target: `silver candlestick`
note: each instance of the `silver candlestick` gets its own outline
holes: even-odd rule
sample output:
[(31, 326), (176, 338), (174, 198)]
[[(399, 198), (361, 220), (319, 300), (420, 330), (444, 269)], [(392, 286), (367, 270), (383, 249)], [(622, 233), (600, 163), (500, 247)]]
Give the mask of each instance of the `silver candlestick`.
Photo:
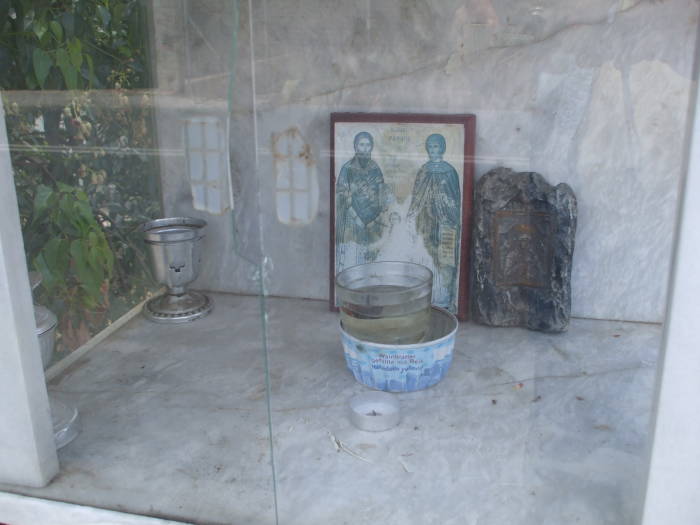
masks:
[(206, 221), (200, 219), (185, 217), (156, 219), (142, 226), (145, 242), (149, 245), (151, 260), (156, 280), (169, 288), (165, 294), (148, 301), (144, 306), (143, 313), (149, 320), (160, 323), (182, 323), (196, 320), (209, 314), (214, 306), (211, 299), (205, 295), (194, 291), (187, 291), (186, 287), (198, 277), (201, 258), (201, 250), (200, 243), (204, 236), (201, 231), (206, 225)]

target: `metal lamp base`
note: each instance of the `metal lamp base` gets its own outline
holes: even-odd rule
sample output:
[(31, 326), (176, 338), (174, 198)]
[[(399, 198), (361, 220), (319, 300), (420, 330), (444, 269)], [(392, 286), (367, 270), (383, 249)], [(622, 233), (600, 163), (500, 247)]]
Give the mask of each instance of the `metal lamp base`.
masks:
[(165, 294), (154, 298), (148, 301), (143, 308), (143, 313), (146, 318), (154, 322), (166, 324), (172, 324), (190, 322), (203, 317), (209, 314), (213, 307), (213, 302), (208, 296), (194, 291), (189, 291), (183, 294), (177, 295)]

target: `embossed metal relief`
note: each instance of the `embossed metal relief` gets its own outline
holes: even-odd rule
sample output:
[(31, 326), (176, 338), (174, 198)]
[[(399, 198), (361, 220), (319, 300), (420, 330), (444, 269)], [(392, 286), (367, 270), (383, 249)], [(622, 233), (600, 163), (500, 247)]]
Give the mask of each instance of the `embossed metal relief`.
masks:
[(497, 287), (522, 286), (541, 288), (548, 286), (552, 256), (553, 217), (551, 213), (503, 210), (496, 213), (493, 220), (492, 235), (492, 244), (494, 248), (494, 256), (492, 262), (492, 273)]

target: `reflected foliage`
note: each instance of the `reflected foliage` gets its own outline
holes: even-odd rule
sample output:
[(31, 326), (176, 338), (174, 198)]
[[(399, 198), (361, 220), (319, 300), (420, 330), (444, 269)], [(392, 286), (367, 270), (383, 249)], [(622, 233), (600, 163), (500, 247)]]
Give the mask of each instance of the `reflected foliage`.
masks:
[(152, 285), (137, 225), (160, 214), (150, 96), (139, 90), (148, 87), (146, 13), (138, 0), (0, 0), (0, 78), (28, 265), (44, 276), (39, 299), (59, 316), (59, 350), (73, 349), (146, 296)]
[(0, 0), (0, 68), (3, 72), (0, 85), (4, 89), (79, 89), (117, 87), (145, 87), (147, 74), (145, 64), (145, 14), (137, 0)]

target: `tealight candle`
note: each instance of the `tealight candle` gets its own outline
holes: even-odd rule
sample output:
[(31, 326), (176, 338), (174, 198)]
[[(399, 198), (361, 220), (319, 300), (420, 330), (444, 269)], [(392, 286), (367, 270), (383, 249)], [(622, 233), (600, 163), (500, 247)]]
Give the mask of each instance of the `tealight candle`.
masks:
[(358, 428), (362, 430), (374, 432), (383, 431), (392, 428), (398, 424), (400, 420), (400, 406), (396, 396), (385, 392), (369, 392), (356, 395), (350, 399), (349, 405), (351, 422)]

